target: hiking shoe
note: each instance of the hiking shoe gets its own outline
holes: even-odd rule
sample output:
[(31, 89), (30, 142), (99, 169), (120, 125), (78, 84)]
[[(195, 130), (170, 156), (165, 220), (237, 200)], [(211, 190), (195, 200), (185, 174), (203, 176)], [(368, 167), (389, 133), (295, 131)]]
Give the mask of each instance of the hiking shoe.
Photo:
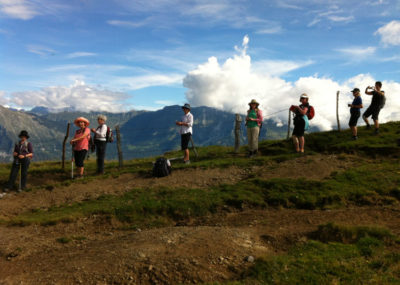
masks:
[(3, 189), (3, 192), (6, 193), (10, 192), (10, 189), (7, 187)]
[(366, 129), (368, 130), (371, 129), (371, 125), (367, 124), (369, 125), (366, 125)]
[(353, 141), (354, 140), (357, 140), (358, 138), (358, 136), (352, 136)]
[(379, 129), (375, 129), (374, 134), (377, 134), (375, 135), (379, 134)]
[(186, 160), (185, 162), (184, 160), (184, 164), (190, 164), (190, 160)]

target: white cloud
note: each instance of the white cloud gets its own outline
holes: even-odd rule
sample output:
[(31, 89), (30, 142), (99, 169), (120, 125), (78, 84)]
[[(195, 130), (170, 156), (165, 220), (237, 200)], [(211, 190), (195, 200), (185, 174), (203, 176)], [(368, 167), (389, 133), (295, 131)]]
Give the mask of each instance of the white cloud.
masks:
[(164, 86), (180, 84), (182, 82), (183, 74), (149, 74), (147, 75), (138, 76), (132, 77), (118, 77), (112, 80), (113, 84), (125, 89), (132, 90), (136, 90), (148, 87), (155, 86)]
[[(184, 79), (183, 84), (187, 88), (186, 95), (187, 100), (194, 106), (209, 106), (228, 111), (238, 112), (244, 114), (248, 106), (248, 102), (254, 98), (258, 100), (265, 115), (276, 113), (277, 111), (285, 110), (268, 118), (275, 119), (277, 124), (286, 123), (289, 105), (298, 104), (300, 94), (307, 93), (310, 97), (310, 103), (316, 108), (316, 115), (311, 124), (324, 130), (328, 130), (336, 127), (336, 91), (341, 90), (340, 111), (342, 125), (346, 126), (349, 118), (349, 112), (347, 104), (352, 98), (349, 91), (354, 87), (362, 89), (369, 85), (373, 85), (376, 80), (369, 75), (359, 75), (341, 83), (329, 78), (323, 78), (316, 76), (302, 77), (295, 81), (291, 82), (270, 74), (260, 71), (259, 63), (252, 63), (250, 57), (245, 51), (228, 59), (223, 63), (219, 63), (217, 57), (210, 57), (207, 61), (188, 73)], [(400, 93), (400, 84), (396, 82), (384, 82), (383, 85), (388, 97), (386, 106), (381, 115), (382, 121), (400, 119), (400, 99), (393, 95)], [(370, 96), (362, 96), (367, 107), (370, 101)]]
[(280, 26), (273, 26), (271, 27), (263, 28), (255, 32), (258, 34), (278, 34), (283, 32), (283, 28)]
[(94, 56), (98, 55), (96, 53), (88, 52), (73, 52), (75, 53), (71, 53), (67, 55), (67, 58), (71, 58), (86, 57)]
[(394, 46), (400, 45), (400, 21), (393, 20), (387, 24), (379, 28), (375, 33), (381, 36), (381, 42), (386, 45), (396, 45)]
[(354, 17), (352, 16), (344, 16), (330, 15), (332, 16), (328, 16), (327, 18), (332, 21), (335, 22), (347, 23), (353, 21), (354, 19)]
[(292, 71), (308, 66), (314, 63), (315, 62), (311, 60), (305, 61), (299, 61), (277, 60), (262, 60), (264, 61), (259, 61), (252, 63), (252, 69), (256, 72), (262, 74), (268, 74), (274, 76), (280, 76)]
[(349, 56), (353, 59), (363, 59), (372, 55), (376, 52), (376, 48), (374, 47), (367, 47), (363, 48), (355, 47), (351, 47), (347, 48), (337, 49), (337, 51)]
[(96, 87), (87, 85), (82, 81), (77, 81), (71, 86), (62, 86), (46, 87), (36, 91), (15, 92), (11, 94), (9, 102), (17, 106), (28, 108), (36, 106), (43, 106), (51, 109), (74, 108), (78, 110), (85, 111), (97, 110), (102, 111), (118, 112), (127, 110), (127, 106), (123, 102), (128, 96), (124, 93), (111, 91), (100, 87)]
[(106, 22), (110, 25), (122, 27), (129, 28), (136, 28), (141, 27), (149, 23), (149, 20), (140, 21), (138, 22), (129, 21), (115, 20), (110, 20)]
[(0, 12), (3, 14), (7, 15), (8, 17), (25, 20), (28, 20), (39, 14), (34, 5), (28, 1), (24, 0), (0, 0)]
[(46, 56), (53, 55), (57, 52), (56, 51), (50, 48), (44, 46), (36, 45), (28, 45), (27, 48), (28, 51), (32, 53), (37, 54), (41, 56)]

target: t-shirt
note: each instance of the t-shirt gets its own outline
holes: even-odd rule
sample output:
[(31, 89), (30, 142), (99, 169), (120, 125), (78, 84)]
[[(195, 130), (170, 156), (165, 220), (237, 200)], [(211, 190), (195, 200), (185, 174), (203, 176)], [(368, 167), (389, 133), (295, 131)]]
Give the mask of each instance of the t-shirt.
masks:
[[(358, 97), (355, 97), (352, 103), (352, 105), (362, 105), (362, 100), (361, 96), (356, 96)], [(360, 108), (351, 107), (350, 110), (351, 113), (358, 113), (360, 112)]]
[[(258, 122), (257, 121), (253, 121), (249, 120), (248, 122), (247, 120), (247, 128), (253, 128), (258, 126)], [(248, 117), (252, 119), (257, 119), (257, 114), (255, 110), (251, 110), (248, 114)]]
[(77, 151), (84, 150), (88, 150), (89, 148), (90, 130), (89, 128), (85, 128), (84, 130), (80, 129), (79, 129), (75, 132), (74, 139), (80, 137), (84, 134), (87, 135), (82, 139), (74, 142), (74, 150)]
[[(303, 109), (308, 108), (307, 112), (309, 111), (310, 107), (309, 103), (305, 103), (307, 104), (303, 104), (299, 105), (300, 109), (305, 110)], [(296, 111), (296, 116), (294, 117), (299, 117), (303, 118), (304, 115), (302, 114), (297, 110)]]
[[(373, 95), (372, 99), (371, 104), (370, 106), (375, 107), (381, 107), (384, 100), (383, 96), (382, 96), (379, 94), (374, 90), (373, 92), (372, 90), (372, 97)], [(383, 90), (379, 91), (384, 93), (384, 91)]]

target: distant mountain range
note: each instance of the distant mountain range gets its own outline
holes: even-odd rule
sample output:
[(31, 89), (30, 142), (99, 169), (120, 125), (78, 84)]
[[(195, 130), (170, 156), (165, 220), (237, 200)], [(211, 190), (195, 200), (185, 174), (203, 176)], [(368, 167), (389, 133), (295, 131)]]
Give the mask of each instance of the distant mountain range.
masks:
[[(76, 117), (83, 116), (89, 119), (93, 126), (97, 128), (97, 117), (100, 112), (92, 112), (88, 113), (70, 110), (55, 113), (44, 107), (36, 107), (29, 111), (17, 111), (0, 106), (0, 161), (10, 161), (13, 145), (18, 139), (18, 135), (21, 130), (27, 130), (31, 136), (29, 140), (34, 144), (35, 160), (61, 160), (62, 143), (66, 133), (67, 123), (71, 123), (70, 139), (76, 129), (72, 122)], [(113, 130), (116, 125), (120, 125), (123, 151), (123, 155), (125, 159), (158, 155), (170, 150), (179, 149), (180, 142), (179, 130), (174, 121), (180, 120), (183, 114), (181, 107), (176, 105), (166, 107), (157, 111), (133, 111), (121, 113), (104, 113), (108, 118), (107, 123)], [(197, 146), (214, 145), (234, 145), (234, 126), (235, 114), (208, 107), (196, 107), (191, 110), (194, 118), (193, 138)], [(279, 127), (271, 120), (265, 120), (261, 133), (261, 139), (278, 139), (286, 136), (287, 124)], [(108, 144), (107, 159), (117, 159), (116, 142)], [(243, 120), (241, 127), (241, 144), (246, 144), (246, 132)], [(70, 157), (70, 146), (67, 144), (67, 157)]]

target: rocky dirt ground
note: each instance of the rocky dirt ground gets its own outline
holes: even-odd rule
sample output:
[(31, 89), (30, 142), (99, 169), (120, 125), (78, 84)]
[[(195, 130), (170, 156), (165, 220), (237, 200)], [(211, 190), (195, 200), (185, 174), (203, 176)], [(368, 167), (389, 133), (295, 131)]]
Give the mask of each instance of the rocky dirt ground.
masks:
[[(394, 234), (400, 234), (400, 210), (375, 206), (333, 210), (293, 210), (281, 209), (259, 210), (245, 209), (239, 212), (228, 209), (217, 214), (169, 227), (146, 229), (124, 229), (118, 221), (100, 216), (94, 216), (66, 224), (61, 223), (53, 226), (32, 225), (23, 227), (11, 226), (0, 226), (0, 284), (188, 284), (216, 281), (235, 280), (246, 267), (250, 265), (249, 256), (255, 257), (278, 254), (285, 251), (296, 242), (306, 241), (308, 234), (316, 229), (319, 224), (330, 222), (352, 225), (378, 225), (389, 228)], [(162, 185), (177, 186), (206, 187), (223, 183), (235, 183), (253, 173), (267, 178), (276, 177), (298, 177), (307, 176), (320, 180), (330, 175), (332, 171), (339, 171), (355, 165), (357, 159), (351, 158), (344, 160), (336, 156), (322, 156), (314, 155), (280, 163), (272, 163), (266, 167), (256, 167), (245, 169), (234, 167), (223, 169), (186, 169), (174, 172), (170, 177), (155, 179), (134, 174), (125, 174), (115, 178), (106, 178), (102, 183), (91, 181), (85, 184), (75, 183), (69, 186), (57, 187), (50, 191), (42, 189), (20, 194), (6, 195), (0, 202), (0, 215), (4, 220), (32, 209), (42, 208), (94, 198), (103, 194), (119, 195), (135, 188), (154, 187)], [(64, 244), (56, 240), (67, 236), (72, 241)]]

